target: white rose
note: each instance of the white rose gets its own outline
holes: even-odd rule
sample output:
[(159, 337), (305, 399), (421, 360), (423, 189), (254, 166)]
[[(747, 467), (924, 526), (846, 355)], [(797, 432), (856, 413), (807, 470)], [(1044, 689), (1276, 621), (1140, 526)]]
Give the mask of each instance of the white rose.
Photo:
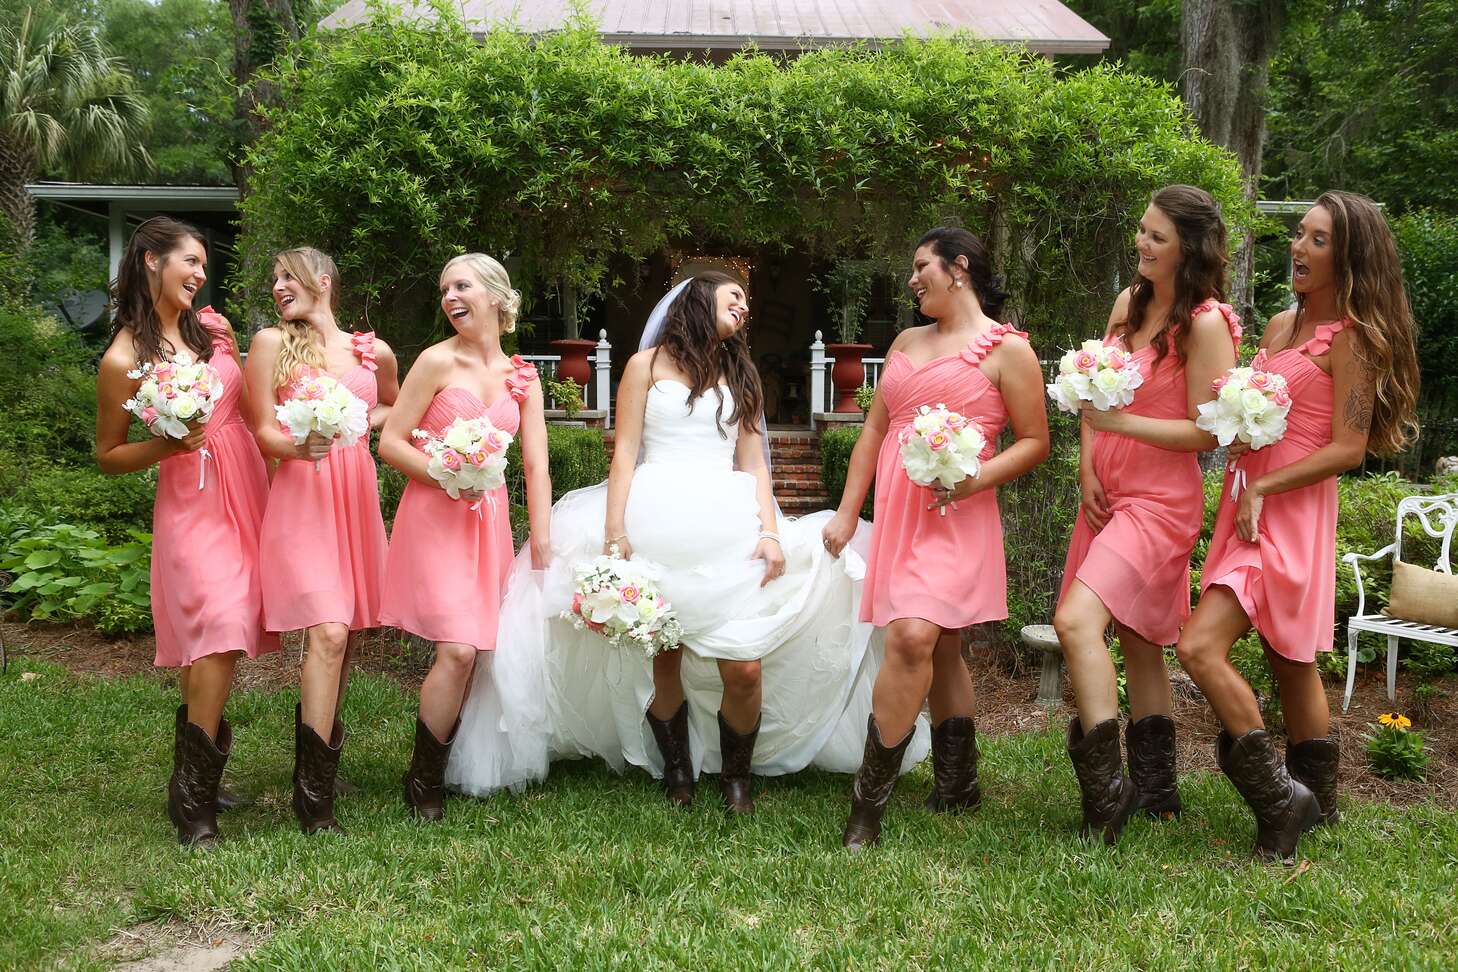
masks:
[(174, 417), (184, 422), (193, 418), (198, 413), (198, 403), (191, 394), (183, 393), (176, 396), (171, 402), (171, 411)]

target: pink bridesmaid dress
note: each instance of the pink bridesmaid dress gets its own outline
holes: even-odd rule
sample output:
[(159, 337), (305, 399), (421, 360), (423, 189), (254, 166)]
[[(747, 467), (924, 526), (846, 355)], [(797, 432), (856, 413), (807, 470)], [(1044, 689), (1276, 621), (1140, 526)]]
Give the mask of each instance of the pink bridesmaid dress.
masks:
[[(1100, 598), (1117, 623), (1155, 645), (1173, 645), (1190, 613), (1190, 557), (1203, 525), (1203, 480), (1196, 453), (1172, 451), (1116, 433), (1095, 432), (1092, 443), (1094, 471), (1104, 491), (1111, 516), (1101, 531), (1095, 531), (1080, 512), (1070, 541), (1059, 598), (1060, 602), (1076, 579)], [(1132, 355), (1144, 380), (1126, 412), (1161, 419), (1188, 419), (1186, 368), (1172, 348), (1155, 366), (1153, 345), (1148, 345)], [(1225, 317), (1237, 349), (1242, 330), (1232, 307), (1211, 300), (1193, 309), (1192, 318), (1215, 308)]]
[[(335, 444), (324, 461), (283, 460), (275, 473), (264, 519), (261, 546), (264, 614), (268, 631), (300, 630), (322, 623), (344, 623), (353, 631), (378, 626), (387, 544), (380, 506), (376, 471), (367, 436), (350, 445)], [(351, 336), (358, 364), (336, 378), (372, 409), (378, 402), (373, 331)], [(280, 402), (291, 394), (292, 383), (279, 391)]]
[[(507, 490), (504, 485), (491, 493), (473, 511), (471, 503), (451, 499), (444, 490), (412, 480), (407, 484), (394, 521), (386, 569), (381, 621), (430, 641), (466, 644), (482, 651), (495, 649), (499, 610), (514, 557)], [(450, 386), (437, 393), (422, 417), (419, 428), (438, 436), (457, 418), (470, 419), (485, 415), (498, 429), (515, 436), (520, 427), (520, 406), (537, 374), (536, 369), (517, 355), (512, 357), (517, 372), (506, 380), (506, 389), (488, 405), (464, 388)]]
[(1006, 324), (998, 324), (957, 354), (933, 360), (918, 367), (900, 350), (889, 355), (879, 388), (891, 420), (878, 457), (875, 483), (874, 522), (864, 582), (860, 619), (882, 627), (899, 618), (920, 618), (950, 629), (1007, 617), (1006, 576), (1002, 530), (995, 490), (984, 490), (947, 508), (945, 517), (927, 507), (935, 498), (930, 488), (912, 483), (901, 464), (898, 437), (923, 405), (943, 405), (980, 425), (988, 443), (981, 456), (984, 462), (995, 454), (997, 437), (1009, 419), (1002, 397), (979, 364), (1007, 335), (1028, 336)]
[(260, 531), (269, 489), (265, 463), (241, 414), (242, 375), (232, 355), (232, 334), (221, 318), (209, 306), (198, 313), (214, 344), (210, 362), (222, 380), (223, 392), (205, 426), (206, 440), (203, 450), (172, 454), (160, 462), (153, 518), (151, 598), (156, 640), (155, 665), (167, 667), (187, 666), (207, 655), (241, 650), (250, 658), (279, 649), (278, 638), (264, 630), (259, 559)]
[(1299, 460), (1332, 442), (1334, 379), (1311, 360), (1330, 353), (1332, 338), (1347, 326), (1344, 320), (1318, 325), (1314, 336), (1300, 347), (1257, 355), (1256, 366), (1285, 377), (1292, 399), (1285, 436), (1274, 444), (1245, 454), (1227, 473), (1213, 536), (1202, 572), (1201, 591), (1220, 584), (1233, 591), (1259, 635), (1281, 656), (1300, 663), (1313, 663), (1317, 652), (1332, 650), (1335, 594), (1338, 488), (1336, 475), (1298, 489), (1264, 496), (1255, 543), (1240, 540), (1233, 527), (1237, 504), (1231, 490), (1238, 476), (1247, 482)]

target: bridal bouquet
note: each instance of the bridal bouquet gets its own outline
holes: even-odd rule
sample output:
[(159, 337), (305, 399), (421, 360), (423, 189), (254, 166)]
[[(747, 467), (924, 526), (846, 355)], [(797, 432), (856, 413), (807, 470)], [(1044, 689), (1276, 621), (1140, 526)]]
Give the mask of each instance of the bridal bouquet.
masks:
[(457, 417), (438, 437), (422, 429), (412, 430), (412, 438), (423, 441), (422, 447), (429, 459), (427, 473), (438, 482), (452, 499), (459, 499), (462, 492), (479, 492), (488, 494), (504, 485), (507, 462), (507, 449), (512, 441), (511, 435), (496, 427), (484, 416), (469, 419)]
[[(1238, 439), (1257, 451), (1278, 441), (1285, 435), (1292, 399), (1284, 376), (1265, 370), (1265, 356), (1263, 350), (1249, 366), (1234, 368), (1211, 383), (1217, 397), (1198, 406), (1197, 427), (1215, 435), (1220, 446), (1228, 446)], [(1244, 476), (1233, 461), (1227, 468), (1237, 472), (1232, 484), (1232, 498), (1237, 497)]]
[(610, 555), (603, 555), (574, 566), (575, 582), (571, 607), (561, 615), (580, 630), (585, 629), (599, 633), (616, 647), (635, 646), (649, 656), (677, 647), (683, 634), (679, 620), (669, 604), (656, 589), (654, 572), (644, 564)]
[(188, 435), (190, 425), (207, 423), (223, 388), (220, 376), (209, 363), (195, 360), (188, 351), (180, 351), (171, 360), (155, 364), (148, 362), (127, 373), (130, 379), (142, 379), (133, 397), (123, 403), (123, 408), (138, 417), (153, 435), (182, 439)]
[[(979, 425), (939, 403), (934, 408), (923, 404), (911, 422), (902, 429), (898, 437), (901, 462), (909, 478), (918, 485), (927, 486), (937, 483), (950, 490), (963, 480), (980, 474), (980, 454), (988, 442)], [(946, 516), (946, 507), (940, 507), (940, 515)]]
[(1080, 409), (1080, 402), (1089, 401), (1100, 411), (1127, 406), (1133, 401), (1134, 393), (1143, 383), (1143, 379), (1130, 354), (1114, 346), (1105, 345), (1095, 340), (1087, 340), (1077, 349), (1066, 352), (1060, 360), (1058, 378), (1046, 386), (1049, 397), (1064, 411), (1077, 414)]
[[(302, 444), (312, 431), (330, 439), (338, 439), (343, 445), (352, 445), (369, 432), (369, 415), (366, 403), (329, 374), (300, 378), (293, 387), (292, 396), (274, 408), (277, 418), (296, 444)], [(314, 466), (317, 472), (320, 464), (317, 460)]]

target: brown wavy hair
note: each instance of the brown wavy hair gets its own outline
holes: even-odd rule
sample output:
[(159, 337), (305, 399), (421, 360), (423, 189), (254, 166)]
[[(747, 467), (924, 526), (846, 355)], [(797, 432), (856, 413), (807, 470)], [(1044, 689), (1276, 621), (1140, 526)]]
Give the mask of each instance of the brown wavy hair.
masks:
[[(139, 363), (159, 360), (178, 351), (161, 333), (161, 325), (151, 292), (153, 276), (146, 263), (146, 254), (151, 253), (164, 263), (184, 239), (193, 238), (206, 249), (206, 239), (195, 226), (164, 216), (157, 216), (144, 221), (132, 234), (119, 265), (117, 277), (111, 288), (113, 323), (109, 338), (113, 339), (124, 330), (130, 330), (134, 351)], [(198, 360), (209, 360), (213, 352), (212, 338), (193, 308), (187, 306), (179, 315), (178, 325), (182, 341)]]
[[(1339, 317), (1351, 322), (1356, 341), (1356, 357), (1374, 383), (1368, 449), (1375, 454), (1390, 455), (1403, 450), (1417, 435), (1416, 405), (1421, 380), (1415, 344), (1415, 324), (1405, 289), (1403, 273), (1394, 236), (1379, 207), (1367, 196), (1343, 191), (1327, 191), (1315, 202), (1331, 215), (1336, 305)], [(1292, 339), (1301, 327), (1305, 300), (1297, 295), (1297, 317)]]
[[(1173, 348), (1181, 364), (1186, 360), (1189, 328), (1182, 325), (1190, 321), (1194, 309), (1208, 299), (1223, 300), (1225, 295), (1225, 274), (1228, 261), (1228, 232), (1217, 201), (1206, 191), (1196, 187), (1176, 184), (1159, 189), (1151, 198), (1151, 204), (1169, 218), (1176, 228), (1182, 260), (1175, 277), (1175, 297), (1167, 320), (1161, 323), (1150, 342), (1155, 348), (1154, 366)], [(1133, 335), (1143, 327), (1154, 292), (1152, 282), (1137, 274), (1129, 289), (1130, 296), (1125, 319), (1114, 324), (1110, 331), (1110, 337), (1122, 338), (1127, 348)]]
[[(718, 289), (725, 284), (744, 286), (737, 278), (718, 271), (702, 271), (694, 275), (691, 282), (670, 305), (662, 333), (653, 354), (663, 351), (691, 378), (687, 402), (691, 408), (700, 396), (712, 388), (718, 396), (716, 419), (722, 436), (728, 438), (722, 427), (725, 421), (738, 423), (745, 433), (758, 433), (764, 407), (764, 399), (760, 376), (753, 362), (744, 327), (727, 339), (720, 339), (716, 326)], [(733, 410), (726, 420), (723, 414), (725, 400), (719, 379), (729, 386), (733, 400)]]

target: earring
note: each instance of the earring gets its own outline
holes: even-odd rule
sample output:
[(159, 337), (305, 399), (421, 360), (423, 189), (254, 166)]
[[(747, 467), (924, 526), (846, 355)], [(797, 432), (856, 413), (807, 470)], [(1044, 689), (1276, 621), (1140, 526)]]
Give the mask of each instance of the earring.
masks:
[(954, 278), (954, 287), (960, 290), (963, 286), (963, 283), (960, 278)]

